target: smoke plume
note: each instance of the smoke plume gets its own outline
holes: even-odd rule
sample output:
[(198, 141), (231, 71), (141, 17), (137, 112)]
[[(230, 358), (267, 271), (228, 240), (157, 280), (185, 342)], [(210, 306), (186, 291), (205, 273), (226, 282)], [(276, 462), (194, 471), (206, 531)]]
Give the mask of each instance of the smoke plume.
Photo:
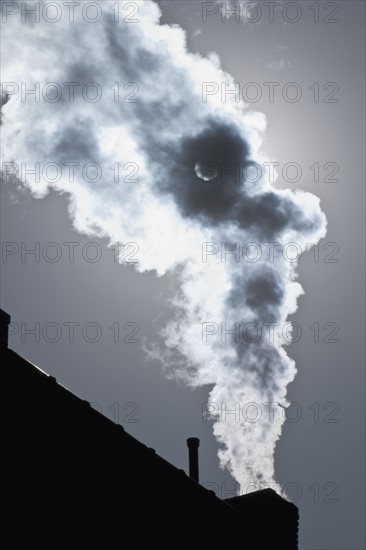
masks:
[[(131, 14), (131, 3), (119, 2), (119, 19), (113, 2), (99, 2), (100, 9), (83, 15), (76, 8), (72, 22), (64, 4), (58, 21), (56, 11), (41, 11), (39, 22), (32, 16), (22, 17), (21, 2), (16, 13), (8, 13), (4, 26), (3, 45), (11, 54), (3, 64), (4, 91), (2, 156), (5, 179), (15, 175), (39, 199), (52, 189), (68, 196), (70, 216), (74, 227), (83, 234), (109, 238), (110, 244), (136, 242), (139, 248), (138, 272), (152, 270), (159, 276), (174, 272), (180, 284), (174, 303), (174, 316), (161, 333), (161, 341), (148, 345), (148, 353), (162, 361), (166, 375), (181, 379), (191, 387), (207, 385), (210, 389), (208, 411), (213, 419), (214, 433), (220, 444), (219, 459), (241, 485), (252, 481), (263, 487), (274, 480), (273, 454), (284, 420), (283, 410), (274, 405), (272, 412), (255, 419), (271, 402), (285, 405), (286, 388), (296, 374), (295, 364), (284, 351), (290, 335), (285, 338), (281, 329), (297, 307), (297, 298), (304, 292), (296, 279), (296, 259), (290, 262), (283, 252), (291, 242), (303, 251), (325, 235), (326, 222), (317, 197), (300, 191), (278, 190), (271, 184), (265, 168), (255, 177), (266, 158), (260, 149), (266, 125), (264, 114), (252, 112), (229, 96), (224, 103), (218, 93), (203, 100), (202, 83), (215, 83), (233, 88), (234, 78), (224, 71), (216, 54), (205, 57), (187, 51), (185, 32), (179, 26), (160, 25), (160, 8), (152, 1), (137, 2), (138, 12)], [(240, 414), (221, 414), (236, 407), (240, 403)]]

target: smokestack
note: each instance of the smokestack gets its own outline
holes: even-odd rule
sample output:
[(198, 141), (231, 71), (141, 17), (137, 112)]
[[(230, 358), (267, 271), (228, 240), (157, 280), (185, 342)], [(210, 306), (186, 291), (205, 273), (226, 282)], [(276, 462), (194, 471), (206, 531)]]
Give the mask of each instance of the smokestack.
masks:
[(10, 315), (4, 311), (0, 309), (0, 348), (7, 348), (8, 346), (8, 329), (10, 322)]
[(199, 439), (195, 437), (187, 438), (187, 444), (189, 451), (189, 476), (198, 483), (199, 481), (199, 466), (198, 455)]

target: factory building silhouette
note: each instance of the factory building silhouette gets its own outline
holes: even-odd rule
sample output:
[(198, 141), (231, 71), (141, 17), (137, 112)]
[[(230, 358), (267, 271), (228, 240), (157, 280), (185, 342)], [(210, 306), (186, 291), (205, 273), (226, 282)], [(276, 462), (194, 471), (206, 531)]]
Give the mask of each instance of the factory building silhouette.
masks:
[(280, 497), (271, 488), (223, 500), (199, 484), (197, 456), (199, 441), (193, 437), (187, 441), (189, 448), (190, 475), (172, 465), (125, 431), (123, 427), (106, 418), (85, 401), (77, 397), (50, 376), (8, 348), (8, 327), (11, 317), (0, 309), (0, 342), (2, 358), (2, 393), (7, 399), (6, 416), (4, 424), (5, 438), (3, 445), (5, 487), (3, 491), (3, 537), (8, 548), (61, 549), (187, 549), (297, 550), (298, 510), (296, 506)]

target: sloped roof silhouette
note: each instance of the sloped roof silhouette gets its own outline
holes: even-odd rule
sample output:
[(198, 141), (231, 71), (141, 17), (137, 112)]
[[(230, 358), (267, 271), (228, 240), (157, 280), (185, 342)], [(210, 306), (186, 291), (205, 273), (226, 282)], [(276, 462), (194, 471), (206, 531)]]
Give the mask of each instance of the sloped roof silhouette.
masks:
[[(160, 456), (153, 449), (148, 447), (126, 432), (122, 426), (106, 418), (92, 407), (90, 403), (79, 398), (37, 367), (8, 348), (4, 328), (10, 319), (1, 311), (3, 367), (3, 393), (11, 400), (5, 424), (6, 429), (5, 446), (6, 470), (10, 484), (3, 496), (8, 511), (4, 523), (14, 548), (160, 548), (246, 548), (250, 550), (297, 549), (298, 508), (279, 497), (271, 489), (223, 501)], [(267, 525), (277, 532), (264, 537), (259, 530)]]

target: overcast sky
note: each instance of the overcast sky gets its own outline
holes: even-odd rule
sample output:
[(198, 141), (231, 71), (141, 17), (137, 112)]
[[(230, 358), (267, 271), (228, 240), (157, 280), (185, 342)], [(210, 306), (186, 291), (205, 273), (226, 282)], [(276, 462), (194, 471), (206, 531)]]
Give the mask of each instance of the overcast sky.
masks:
[[(49, 162), (99, 162), (104, 177), (93, 183), (94, 172), (76, 181), (36, 182), (31, 176), (13, 177), (14, 165), (7, 165), (2, 192), (2, 306), (13, 318), (10, 346), (111, 418), (178, 467), (187, 469), (186, 437), (200, 437), (200, 479), (223, 498), (232, 496), (237, 484), (228, 470), (250, 491), (249, 481), (275, 482), (300, 509), (300, 549), (305, 550), (360, 550), (365, 548), (364, 412), (364, 181), (365, 5), (363, 1), (254, 3), (177, 1), (159, 2), (163, 23), (185, 28), (188, 51), (204, 57), (191, 57), (184, 51), (182, 32), (148, 26), (157, 11), (133, 2), (94, 23), (97, 12), (75, 10), (73, 25), (67, 21), (65, 5), (59, 1), (61, 21), (49, 23), (55, 12), (40, 12), (39, 22), (24, 14), (24, 3), (3, 3), (3, 45), (13, 53), (4, 64), (2, 80), (8, 83), (3, 123), (3, 162), (15, 161), (19, 169)], [(280, 251), (293, 240), (304, 249), (306, 241), (320, 239), (319, 246), (303, 254), (296, 268), (298, 278), (291, 282), (291, 263), (279, 256), (256, 263), (230, 256), (221, 263), (221, 243), (259, 242), (263, 253), (270, 250), (263, 242), (280, 242)], [(249, 322), (278, 323), (282, 336), (292, 320), (294, 342), (284, 347), (263, 335), (258, 345), (222, 337), (223, 328), (232, 329), (236, 321)], [(276, 162), (277, 180), (269, 185), (270, 171), (253, 187), (238, 188), (235, 174), (223, 182), (215, 170), (237, 162)], [(98, 102), (67, 97), (64, 82), (99, 83), (104, 95)], [(40, 101), (21, 96), (22, 85), (40, 82)], [(54, 95), (56, 87), (45, 92), (46, 82), (59, 82), (63, 94), (59, 101), (46, 101), (42, 92)], [(233, 94), (221, 96), (224, 84), (239, 93), (246, 106), (243, 110)], [(119, 264), (112, 243), (118, 241), (136, 243), (120, 251)], [(202, 262), (202, 242), (215, 242), (207, 261)], [(222, 470), (217, 454), (224, 442), (229, 447), (220, 460), (229, 467)], [(212, 422), (203, 412), (216, 412), (215, 439)], [(275, 410), (263, 403), (282, 400)], [(206, 329), (207, 343), (196, 339)], [(319, 202), (296, 189), (319, 196)], [(261, 421), (249, 422), (259, 411)], [(90, 87), (88, 99), (99, 89)]]

